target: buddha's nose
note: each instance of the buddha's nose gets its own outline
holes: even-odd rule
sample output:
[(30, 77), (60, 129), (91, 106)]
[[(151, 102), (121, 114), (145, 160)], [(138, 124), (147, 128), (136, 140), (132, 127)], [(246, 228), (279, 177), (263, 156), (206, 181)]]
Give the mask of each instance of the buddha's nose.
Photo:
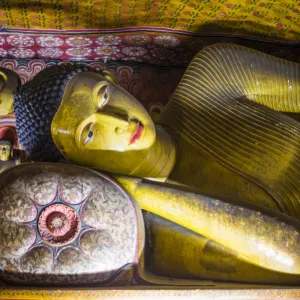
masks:
[(129, 120), (127, 126), (122, 128), (123, 127), (116, 127), (115, 132), (118, 135), (125, 134), (123, 133), (127, 134), (131, 134), (135, 132), (138, 122), (138, 121), (133, 120)]

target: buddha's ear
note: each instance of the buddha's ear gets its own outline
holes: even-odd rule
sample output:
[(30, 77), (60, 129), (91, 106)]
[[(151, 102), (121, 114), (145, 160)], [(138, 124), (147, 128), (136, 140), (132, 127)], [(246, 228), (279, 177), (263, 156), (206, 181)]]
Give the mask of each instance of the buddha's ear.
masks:
[(108, 70), (104, 70), (103, 69), (102, 74), (109, 82), (119, 85), (119, 83), (115, 76), (110, 72)]

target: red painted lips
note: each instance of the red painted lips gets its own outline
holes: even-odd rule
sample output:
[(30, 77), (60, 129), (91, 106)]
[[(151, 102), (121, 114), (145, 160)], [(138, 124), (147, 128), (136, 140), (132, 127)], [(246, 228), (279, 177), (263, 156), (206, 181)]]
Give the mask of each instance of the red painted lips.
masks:
[(130, 139), (129, 145), (131, 145), (135, 143), (135, 142), (139, 140), (143, 132), (144, 128), (144, 126), (139, 122), (138, 122), (135, 130)]

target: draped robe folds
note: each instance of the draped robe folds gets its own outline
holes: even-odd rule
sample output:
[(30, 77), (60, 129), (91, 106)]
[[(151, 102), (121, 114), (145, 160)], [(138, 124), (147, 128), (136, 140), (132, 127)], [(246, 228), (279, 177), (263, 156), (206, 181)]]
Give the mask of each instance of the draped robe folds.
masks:
[(276, 58), (244, 47), (228, 44), (217, 44), (205, 48), (197, 54), (188, 67), (184, 76), (169, 102), (161, 114), (159, 122), (186, 139), (195, 148), (204, 150), (215, 160), (224, 166), (252, 181), (265, 190), (272, 198), (279, 211), (300, 220), (300, 122), (280, 112), (287, 112), (296, 113), (300, 111), (300, 65), (295, 63)]

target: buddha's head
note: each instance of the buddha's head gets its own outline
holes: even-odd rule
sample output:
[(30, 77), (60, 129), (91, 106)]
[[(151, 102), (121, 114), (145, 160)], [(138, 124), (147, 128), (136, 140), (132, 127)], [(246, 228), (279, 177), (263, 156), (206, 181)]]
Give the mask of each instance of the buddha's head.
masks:
[[(108, 171), (127, 172), (127, 166), (130, 160), (138, 159), (142, 152), (150, 148), (154, 143), (156, 135), (154, 124), (144, 107), (131, 95), (118, 85), (112, 75), (107, 72), (98, 73), (91, 69), (82, 69), (83, 72), (70, 72), (63, 78), (61, 83), (58, 70), (57, 75), (48, 75), (53, 80), (59, 81), (57, 88), (44, 78), (40, 78), (44, 85), (40, 85), (36, 77), (37, 84), (31, 84), (30, 91), (25, 85), (27, 95), (32, 95), (28, 101), (24, 101), (27, 110), (21, 106), (22, 90), (16, 100), (15, 109), (18, 129), (25, 138), (20, 138), (20, 143), (26, 150), (31, 149), (29, 153), (33, 160), (57, 160), (60, 156), (53, 150), (58, 149), (63, 156), (74, 163), (101, 168)], [(26, 112), (35, 118), (40, 109), (38, 121), (39, 128), (35, 128), (34, 136), (30, 138), (30, 133), (24, 132), (31, 130), (30, 126), (22, 127), (21, 110), (23, 117)], [(34, 154), (39, 150), (38, 159)], [(46, 68), (43, 75), (48, 76)], [(40, 97), (40, 103), (34, 97)], [(51, 148), (49, 142), (46, 138), (51, 140)], [(34, 139), (39, 138), (38, 144)]]
[(8, 161), (10, 159), (12, 151), (12, 146), (10, 142), (9, 141), (1, 140), (0, 141), (0, 161)]
[(14, 97), (14, 111), (16, 118), (16, 126), (20, 144), (33, 161), (57, 161), (65, 158), (64, 157), (54, 143), (51, 136), (51, 125), (53, 118), (59, 107), (62, 100), (65, 88), (70, 78), (80, 72), (91, 70), (96, 71), (82, 64), (72, 64), (68, 63), (48, 67), (41, 71), (31, 80), (22, 85)]
[(16, 131), (14, 127), (12, 126), (0, 126), (0, 161), (6, 161), (10, 160), (13, 156), (14, 152), (15, 151), (13, 150), (18, 148), (18, 139)]

